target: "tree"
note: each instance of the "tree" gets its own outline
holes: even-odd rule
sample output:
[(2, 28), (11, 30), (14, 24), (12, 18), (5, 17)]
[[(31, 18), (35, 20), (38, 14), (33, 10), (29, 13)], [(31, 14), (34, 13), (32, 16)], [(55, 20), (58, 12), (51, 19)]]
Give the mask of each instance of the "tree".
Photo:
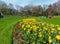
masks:
[(58, 15), (60, 15), (60, 0), (56, 3)]
[(0, 12), (4, 13), (5, 15), (7, 12), (8, 6), (4, 1), (0, 1)]

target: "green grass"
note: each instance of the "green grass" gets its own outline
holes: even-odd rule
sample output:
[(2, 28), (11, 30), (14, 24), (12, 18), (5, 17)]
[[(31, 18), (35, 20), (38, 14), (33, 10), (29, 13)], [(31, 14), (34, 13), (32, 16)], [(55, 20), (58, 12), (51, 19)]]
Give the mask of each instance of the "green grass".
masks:
[(46, 22), (50, 24), (60, 25), (60, 17), (54, 17), (50, 19), (48, 18), (42, 18), (41, 21)]
[[(12, 40), (12, 34), (14, 26), (20, 19), (22, 19), (22, 17), (17, 16), (13, 16), (9, 15), (11, 16), (8, 15), (3, 18), (0, 18), (0, 44), (11, 44)], [(59, 17), (55, 18), (57, 17), (50, 19), (43, 17), (44, 18), (38, 17), (28, 17), (29, 18), (35, 18), (44, 22), (55, 24), (56, 24), (60, 25), (60, 17)], [(23, 17), (23, 18), (27, 18), (27, 17)]]
[(0, 19), (0, 43), (3, 44), (11, 44), (11, 39), (12, 41), (11, 37), (12, 39), (12, 34), (14, 25), (22, 18), (15, 16), (5, 16), (4, 18)]

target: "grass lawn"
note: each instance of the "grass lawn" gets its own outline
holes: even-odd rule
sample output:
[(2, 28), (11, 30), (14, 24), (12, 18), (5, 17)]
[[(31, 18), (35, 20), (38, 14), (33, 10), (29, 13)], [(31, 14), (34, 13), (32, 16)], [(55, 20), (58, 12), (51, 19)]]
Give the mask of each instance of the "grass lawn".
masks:
[(52, 24), (60, 25), (60, 17), (54, 17), (50, 19), (48, 18), (43, 18), (41, 19), (44, 23), (45, 22)]
[(14, 16), (5, 16), (4, 18), (0, 19), (0, 44), (11, 44), (11, 39), (12, 41), (11, 37), (12, 39), (12, 34), (14, 23), (15, 25), (18, 21), (19, 19), (20, 21), (20, 17)]
[[(13, 32), (13, 28), (15, 24), (16, 24), (19, 20), (22, 19), (22, 17), (18, 17), (18, 16), (5, 16), (5, 17), (0, 19), (0, 44), (11, 44), (11, 41), (12, 41), (12, 32)], [(55, 18), (49, 19), (48, 18), (33, 17), (34, 18), (38, 19), (39, 20), (43, 21), (43, 22), (52, 23), (52, 24), (57, 24), (60, 25), (60, 17), (58, 17), (56, 18), (56, 17)], [(25, 17), (24, 17), (25, 18)], [(31, 17), (32, 18), (32, 17)]]

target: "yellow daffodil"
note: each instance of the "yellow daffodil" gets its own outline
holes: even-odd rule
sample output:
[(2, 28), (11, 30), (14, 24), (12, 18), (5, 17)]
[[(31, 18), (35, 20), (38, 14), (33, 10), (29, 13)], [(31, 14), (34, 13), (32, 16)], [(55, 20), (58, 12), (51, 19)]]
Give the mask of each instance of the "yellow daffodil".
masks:
[(24, 22), (24, 24), (28, 24), (28, 22)]
[(32, 22), (29, 22), (29, 24), (32, 24)]
[(42, 42), (45, 44), (46, 44), (46, 41)]
[(46, 27), (43, 28), (46, 30), (48, 30), (48, 28)]
[(24, 28), (24, 24), (23, 23), (22, 28)]
[(30, 43), (33, 44), (35, 44), (35, 42)]
[(41, 38), (42, 37), (42, 33), (40, 31), (38, 37)]
[(54, 33), (54, 31), (51, 31), (51, 33)]
[(58, 30), (60, 30), (60, 27), (58, 27)]
[(21, 23), (18, 24), (21, 26)]
[(32, 27), (31, 28), (32, 30)]
[(26, 28), (23, 29), (26, 30)]
[[(44, 37), (47, 38), (49, 43), (52, 43), (53, 42), (53, 39), (51, 39), (55, 37), (56, 39), (60, 41), (60, 35), (56, 35), (56, 34), (60, 34), (59, 30), (60, 31), (60, 27), (58, 25), (53, 25), (53, 24), (47, 24), (48, 23), (42, 22), (32, 18), (26, 18), (26, 19), (23, 19), (23, 21), (22, 20), (20, 25), (21, 26), (22, 31), (23, 31), (26, 37), (29, 35), (28, 39), (31, 39), (32, 40), (33, 37), (33, 42), (31, 44), (36, 44), (36, 42), (34, 41), (37, 38), (35, 36), (36, 33), (40, 39), (39, 40), (45, 36), (47, 35), (48, 37)], [(44, 41), (44, 39), (42, 39), (43, 41), (42, 42), (43, 42), (43, 44), (46, 44), (47, 43), (47, 41)], [(57, 36), (52, 36), (53, 34)], [(56, 33), (56, 32), (58, 32)], [(45, 35), (45, 34), (47, 34)], [(56, 32), (55, 32), (56, 31)], [(27, 36), (26, 35), (27, 35)]]
[(60, 25), (55, 25), (58, 26)]
[(49, 39), (49, 43), (52, 43), (54, 41), (51, 39)]
[(51, 33), (49, 29), (48, 34), (50, 34)]
[(30, 33), (30, 29), (28, 29), (28, 33)]
[(51, 30), (56, 30), (53, 28), (51, 28)]
[(36, 27), (39, 28), (39, 26)]
[(49, 40), (50, 39), (53, 37), (49, 36)]
[(29, 24), (25, 27), (30, 28), (30, 25)]
[(28, 19), (23, 19), (23, 21), (36, 21), (36, 19), (26, 18)]
[(32, 27), (34, 29), (32, 30), (36, 32), (37, 30), (37, 26), (35, 25)]
[(42, 23), (43, 26), (45, 23)]
[(54, 27), (54, 25), (52, 24), (49, 25), (52, 27)]
[(56, 39), (59, 40), (60, 40), (60, 35), (56, 35)]
[(60, 33), (60, 32), (58, 33), (59, 35)]

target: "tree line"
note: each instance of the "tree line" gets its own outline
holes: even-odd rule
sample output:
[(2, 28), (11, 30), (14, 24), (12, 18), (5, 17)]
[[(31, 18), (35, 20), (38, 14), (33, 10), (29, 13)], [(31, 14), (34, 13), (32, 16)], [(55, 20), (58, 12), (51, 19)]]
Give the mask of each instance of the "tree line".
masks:
[(17, 4), (14, 8), (13, 4), (11, 4), (11, 3), (7, 5), (5, 2), (1, 1), (0, 2), (0, 12), (2, 12), (4, 14), (16, 15), (27, 16), (31, 15), (34, 16), (48, 16), (49, 15), (56, 16), (60, 15), (60, 0), (55, 3), (48, 5), (44, 5), (43, 7), (40, 5), (35, 5), (37, 6), (30, 4), (29, 4), (23, 7), (18, 5)]

